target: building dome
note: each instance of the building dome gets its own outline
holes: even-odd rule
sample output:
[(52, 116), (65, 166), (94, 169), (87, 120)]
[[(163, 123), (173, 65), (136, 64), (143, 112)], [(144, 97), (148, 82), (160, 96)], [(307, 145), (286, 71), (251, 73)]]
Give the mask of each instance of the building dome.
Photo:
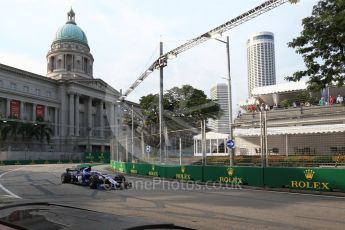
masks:
[(67, 22), (66, 24), (59, 28), (55, 35), (53, 42), (69, 41), (73, 41), (82, 43), (83, 44), (88, 45), (87, 37), (80, 27), (79, 28), (76, 24), (70, 23)]
[(66, 79), (82, 77), (92, 79), (93, 77), (93, 64), (94, 60), (89, 47), (86, 35), (80, 27), (78, 27), (75, 21), (75, 12), (71, 9), (67, 14), (67, 22), (61, 27), (57, 31), (47, 55), (47, 77), (58, 79), (66, 78)]
[(88, 46), (87, 38), (85, 34), (81, 28), (76, 25), (75, 18), (75, 14), (72, 8), (67, 14), (67, 20), (66, 24), (59, 28), (55, 35), (55, 37), (53, 41), (53, 43), (57, 42), (66, 41), (72, 41), (81, 43), (87, 46)]

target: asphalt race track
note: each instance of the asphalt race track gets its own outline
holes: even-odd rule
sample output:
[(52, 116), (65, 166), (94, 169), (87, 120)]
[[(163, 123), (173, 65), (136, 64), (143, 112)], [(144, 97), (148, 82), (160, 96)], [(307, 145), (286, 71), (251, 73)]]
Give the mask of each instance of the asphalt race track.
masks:
[(128, 180), (133, 182), (135, 188), (128, 190), (113, 190), (109, 191), (95, 190), (80, 186), (69, 184), (61, 184), (60, 175), (69, 165), (36, 165), (32, 166), (0, 166), (0, 205), (3, 206), (12, 201), (45, 201), (75, 206), (103, 212), (136, 217), (142, 217), (151, 221), (159, 221), (172, 223), (182, 226), (200, 229), (338, 229), (345, 230), (345, 197), (340, 197), (255, 190), (236, 188), (224, 188), (167, 181), (163, 182), (149, 178), (127, 177)]

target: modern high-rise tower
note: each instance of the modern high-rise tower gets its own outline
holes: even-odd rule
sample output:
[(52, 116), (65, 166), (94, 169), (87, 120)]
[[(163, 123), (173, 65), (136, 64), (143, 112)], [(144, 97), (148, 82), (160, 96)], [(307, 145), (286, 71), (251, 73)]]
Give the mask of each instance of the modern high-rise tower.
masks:
[(259, 32), (249, 37), (247, 44), (247, 54), (248, 76), (248, 92), (250, 97), (253, 88), (263, 86), (272, 85), (276, 84), (275, 60), (274, 41), (274, 34), (270, 32)]
[(216, 100), (220, 107), (223, 112), (223, 114), (220, 118), (216, 120), (210, 119), (209, 122), (209, 127), (213, 132), (228, 134), (229, 132), (229, 122), (228, 101), (228, 85), (224, 83), (220, 84), (218, 84), (212, 87), (210, 91), (212, 100)]

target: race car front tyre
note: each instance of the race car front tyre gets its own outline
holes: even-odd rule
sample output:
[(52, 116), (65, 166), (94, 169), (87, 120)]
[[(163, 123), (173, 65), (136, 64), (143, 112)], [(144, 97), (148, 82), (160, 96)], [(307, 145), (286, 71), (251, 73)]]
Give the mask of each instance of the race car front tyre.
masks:
[(116, 175), (114, 178), (114, 179), (117, 183), (121, 184), (126, 181), (125, 177), (123, 175), (119, 174), (120, 175)]
[(132, 183), (130, 182), (125, 182), (124, 184), (124, 188), (127, 189), (133, 188), (132, 187)]
[(61, 178), (61, 182), (64, 183), (70, 183), (71, 181), (71, 174), (69, 173), (62, 173)]

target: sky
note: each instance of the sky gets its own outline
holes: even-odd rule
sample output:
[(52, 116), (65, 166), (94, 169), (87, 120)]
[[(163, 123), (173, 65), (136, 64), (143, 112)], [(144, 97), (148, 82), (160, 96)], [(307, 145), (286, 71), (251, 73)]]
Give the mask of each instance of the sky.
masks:
[[(172, 49), (192, 38), (196, 37), (264, 2), (263, 0), (125, 0), (14, 0), (0, 0), (0, 63), (8, 65), (45, 76), (46, 72), (46, 55), (52, 42), (55, 33), (66, 21), (68, 12), (71, 6), (76, 14), (76, 22), (86, 34), (91, 51), (94, 58), (94, 78), (100, 78), (116, 89), (126, 91), (129, 87), (139, 76), (159, 55), (159, 41), (163, 42), (164, 52)], [(313, 5), (317, 4), (317, 0), (302, 0), (297, 4), (286, 3), (235, 28), (223, 34), (223, 40), (229, 35), (230, 41), (232, 90), (234, 114), (238, 103), (248, 98), (248, 92), (246, 42), (250, 35), (262, 31), (274, 32), (275, 40), (276, 78), (278, 83), (284, 83), (284, 77), (290, 75), (295, 71), (304, 68), (303, 59), (291, 48), (287, 47), (287, 43), (300, 34), (302, 27), (302, 19), (311, 15)], [(189, 84), (210, 94), (210, 88), (218, 83), (226, 83), (227, 71), (226, 45), (215, 40), (210, 40), (181, 54), (177, 58), (170, 61), (164, 71), (164, 89)], [(155, 71), (129, 95), (126, 99), (138, 102), (141, 97), (150, 93), (159, 93), (159, 71)]]

